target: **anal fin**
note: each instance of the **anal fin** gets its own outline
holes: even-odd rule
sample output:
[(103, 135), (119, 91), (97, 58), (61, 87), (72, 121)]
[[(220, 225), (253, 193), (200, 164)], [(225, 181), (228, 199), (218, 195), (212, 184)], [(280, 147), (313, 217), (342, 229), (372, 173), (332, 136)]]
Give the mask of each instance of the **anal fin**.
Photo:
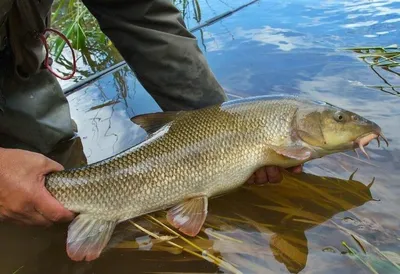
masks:
[(91, 261), (99, 257), (101, 253), (106, 246), (110, 239), (116, 225), (116, 221), (112, 221), (97, 219), (88, 214), (80, 214), (73, 220), (68, 229), (67, 245), (66, 247), (68, 256), (75, 261)]
[(208, 211), (208, 198), (205, 196), (200, 196), (189, 199), (177, 205), (169, 210), (167, 214), (167, 221), (176, 228), (183, 233), (189, 236), (196, 236), (201, 229), (205, 221)]

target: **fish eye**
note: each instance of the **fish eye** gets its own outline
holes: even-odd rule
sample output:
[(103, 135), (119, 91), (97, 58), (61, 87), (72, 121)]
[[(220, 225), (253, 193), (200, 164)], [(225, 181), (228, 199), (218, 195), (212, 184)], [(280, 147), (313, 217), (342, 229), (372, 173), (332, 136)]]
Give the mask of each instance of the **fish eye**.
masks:
[(345, 116), (343, 112), (339, 111), (335, 113), (334, 116), (335, 121), (340, 122), (344, 122), (345, 118)]

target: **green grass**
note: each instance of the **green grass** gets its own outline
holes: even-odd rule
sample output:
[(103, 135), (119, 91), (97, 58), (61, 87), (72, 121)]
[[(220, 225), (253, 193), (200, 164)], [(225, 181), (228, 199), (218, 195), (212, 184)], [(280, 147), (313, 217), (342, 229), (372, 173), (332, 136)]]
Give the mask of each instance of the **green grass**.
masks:
[(374, 66), (378, 66), (384, 68), (392, 68), (400, 66), (400, 48), (396, 46), (391, 46), (389, 47), (361, 47), (347, 48), (344, 50), (350, 50), (360, 55), (357, 57), (361, 59), (369, 65)]

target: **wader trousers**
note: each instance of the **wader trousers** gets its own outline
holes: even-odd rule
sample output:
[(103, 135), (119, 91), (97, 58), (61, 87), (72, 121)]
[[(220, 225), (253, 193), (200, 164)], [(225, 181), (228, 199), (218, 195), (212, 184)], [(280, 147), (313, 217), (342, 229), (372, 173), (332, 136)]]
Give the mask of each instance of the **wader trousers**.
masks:
[[(185, 110), (199, 108), (223, 102), (227, 98), (222, 88), (216, 80), (197, 44), (197, 40), (186, 28), (180, 13), (169, 0), (82, 0), (88, 9), (97, 19), (102, 30), (112, 41), (142, 84), (163, 110)], [(19, 147), (47, 154), (52, 152), (55, 145), (74, 136), (73, 124), (70, 114), (68, 103), (56, 79), (47, 70), (42, 70), (37, 74), (31, 76), (29, 80), (21, 80), (2, 69), (3, 84), (0, 88), (5, 98), (6, 103), (2, 115), (0, 112), (0, 147)]]

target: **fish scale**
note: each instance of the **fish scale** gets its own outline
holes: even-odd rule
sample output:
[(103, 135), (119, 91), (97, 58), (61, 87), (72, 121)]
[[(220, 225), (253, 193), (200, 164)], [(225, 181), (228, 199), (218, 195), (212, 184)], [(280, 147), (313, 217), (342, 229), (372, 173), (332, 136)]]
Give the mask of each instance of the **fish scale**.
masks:
[[(168, 113), (160, 114), (171, 119), (161, 123), (156, 131), (151, 133), (147, 140), (113, 157), (88, 166), (52, 173), (46, 177), (46, 186), (50, 193), (68, 209), (81, 214), (70, 224), (67, 245), (67, 251), (70, 257), (77, 260), (97, 258), (107, 242), (116, 224), (125, 220), (163, 209), (175, 206), (170, 212), (169, 219), (176, 227), (184, 231), (203, 221), (207, 211), (207, 198), (226, 192), (241, 185), (252, 175), (255, 170), (264, 165), (292, 166), (305, 162), (296, 156), (301, 150), (290, 150), (295, 144), (293, 140), (293, 126), (298, 110), (334, 108), (313, 102), (292, 97), (264, 97), (237, 100), (198, 110), (175, 113), (172, 117)], [(74, 227), (84, 227), (79, 236)]]
[[(203, 191), (210, 192), (207, 184), (216, 184), (213, 188), (226, 183), (221, 179), (218, 184), (213, 177), (228, 171), (227, 167), (248, 157), (260, 159), (260, 153), (252, 153), (254, 149), (260, 151), (260, 148), (253, 144), (264, 143), (265, 138), (273, 144), (279, 145), (280, 137), (288, 134), (290, 123), (286, 120), (286, 125), (274, 123), (273, 112), (283, 108), (283, 115), (288, 116), (295, 111), (296, 104), (288, 102), (271, 102), (271, 108), (266, 111), (256, 101), (250, 108), (230, 107), (224, 112), (223, 108), (216, 107), (192, 113), (176, 120), (169, 128), (137, 148), (135, 147), (114, 158), (86, 167), (61, 172), (50, 175), (47, 179), (46, 185), (49, 191), (68, 209), (79, 212), (89, 212), (107, 219), (125, 219), (135, 216), (121, 216), (120, 212), (132, 211), (134, 215), (138, 214), (136, 210), (138, 203), (149, 203), (157, 207), (161, 207), (166, 204), (175, 203), (177, 198), (190, 195), (190, 185), (196, 182), (203, 187)], [(166, 195), (144, 199), (139, 193), (146, 189), (152, 194), (168, 193), (172, 196)], [(244, 116), (252, 109), (263, 114), (252, 118)], [(193, 173), (193, 167), (206, 169), (203, 176)], [(247, 146), (247, 151), (231, 149), (236, 146)], [(125, 207), (120, 209), (122, 198), (125, 202)], [(263, 128), (264, 134), (254, 134)], [(176, 193), (177, 188), (188, 193)], [(241, 174), (239, 179), (250, 174)], [(222, 162), (222, 167), (215, 166)], [(228, 158), (225, 154), (230, 151)], [(245, 145), (246, 139), (249, 145)], [(137, 163), (141, 168), (136, 167)]]

